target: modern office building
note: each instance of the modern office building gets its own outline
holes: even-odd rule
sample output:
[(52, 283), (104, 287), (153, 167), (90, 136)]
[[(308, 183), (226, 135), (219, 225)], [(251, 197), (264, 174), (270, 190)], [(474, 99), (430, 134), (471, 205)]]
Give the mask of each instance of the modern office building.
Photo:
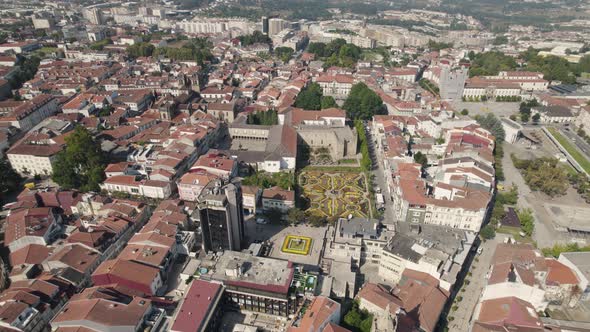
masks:
[(286, 317), (295, 313), (297, 306), (297, 296), (293, 290), (296, 286), (294, 280), (296, 269), (290, 261), (254, 256), (247, 253), (232, 251), (225, 251), (217, 260), (215, 266), (211, 273), (199, 277), (204, 280), (223, 283), (225, 290), (225, 306), (230, 308)]
[(195, 210), (196, 216), (200, 223), (203, 241), (202, 242), (203, 249), (208, 251), (240, 250), (244, 236), (243, 212), (241, 188), (231, 183), (225, 183), (221, 179), (210, 182), (202, 191), (198, 199), (198, 209)]
[(263, 34), (268, 34), (269, 30), (269, 18), (267, 16), (263, 16), (261, 20), (262, 20), (262, 30)]
[(279, 18), (272, 18), (268, 20), (268, 34), (269, 36), (273, 36), (277, 34), (281, 31), (288, 28), (289, 26), (289, 22), (283, 19)]
[(104, 23), (104, 21), (101, 10), (98, 8), (85, 8), (83, 12), (83, 15), (91, 24), (100, 25)]

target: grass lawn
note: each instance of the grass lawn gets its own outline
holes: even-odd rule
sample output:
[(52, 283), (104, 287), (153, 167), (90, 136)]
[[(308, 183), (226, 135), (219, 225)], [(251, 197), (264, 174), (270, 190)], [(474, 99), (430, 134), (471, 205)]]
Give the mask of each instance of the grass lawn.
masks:
[(310, 251), (312, 240), (310, 237), (291, 235), (286, 235), (281, 251), (287, 253), (303, 255), (307, 255)]
[(570, 175), (574, 175), (578, 174), (578, 171), (571, 166), (571, 164), (567, 163), (562, 163), (562, 165)]
[(511, 235), (517, 242), (524, 243), (533, 243), (533, 242), (531, 238), (526, 236), (524, 237), (519, 234), (521, 230), (518, 228), (502, 226), (501, 226), (496, 230), (498, 234), (499, 233)]
[(590, 173), (590, 161), (574, 146), (562, 135), (554, 128), (549, 127), (548, 130), (563, 147), (580, 165), (587, 173)]
[(340, 164), (356, 164), (354, 165), (358, 164), (358, 161), (356, 159), (342, 159), (337, 162)]

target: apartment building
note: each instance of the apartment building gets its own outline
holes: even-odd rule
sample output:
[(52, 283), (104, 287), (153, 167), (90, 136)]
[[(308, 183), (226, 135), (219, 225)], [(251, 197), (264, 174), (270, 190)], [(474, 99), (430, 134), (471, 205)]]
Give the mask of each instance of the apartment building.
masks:
[(383, 248), (379, 262), (379, 276), (388, 282), (398, 283), (405, 269), (411, 269), (425, 273), (440, 281), (441, 288), (448, 290), (452, 288), (476, 237), (476, 233), (467, 231), (438, 226), (426, 225), (414, 225), (400, 224), (400, 229)]
[(328, 241), (325, 248), (324, 257), (330, 259), (337, 261), (350, 261), (353, 266), (360, 266), (366, 261), (378, 264), (382, 257), (382, 250), (393, 236), (393, 232), (386, 231), (380, 223), (376, 220), (353, 217), (354, 218), (339, 218), (336, 226), (328, 228)]
[(26, 132), (30, 130), (35, 126), (45, 119), (55, 114), (58, 110), (58, 106), (57, 99), (50, 95), (45, 94), (41, 94), (28, 101), (24, 102), (10, 111), (4, 114), (0, 113), (0, 124), (4, 123), (20, 129), (21, 131)]
[(51, 175), (53, 172), (53, 166), (58, 154), (65, 148), (65, 138), (67, 134), (62, 134), (56, 133), (50, 130), (38, 131), (32, 132), (16, 143), (5, 153), (14, 170), (23, 176), (36, 175)]

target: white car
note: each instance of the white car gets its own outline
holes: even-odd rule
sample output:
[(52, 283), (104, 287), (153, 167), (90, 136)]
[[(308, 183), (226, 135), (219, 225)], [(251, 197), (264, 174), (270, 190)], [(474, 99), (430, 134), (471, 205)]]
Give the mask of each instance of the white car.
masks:
[(267, 221), (263, 218), (257, 218), (256, 221), (257, 224), (267, 224)]

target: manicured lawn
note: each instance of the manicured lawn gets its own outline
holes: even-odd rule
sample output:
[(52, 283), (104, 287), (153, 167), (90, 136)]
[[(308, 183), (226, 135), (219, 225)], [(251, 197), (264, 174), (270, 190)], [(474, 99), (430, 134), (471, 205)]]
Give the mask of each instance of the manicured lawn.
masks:
[(587, 173), (590, 173), (590, 161), (571, 143), (557, 130), (554, 128), (547, 128), (548, 130), (555, 138), (564, 148), (580, 165)]
[(285, 239), (281, 250), (286, 253), (296, 254), (301, 255), (307, 255), (309, 252), (311, 247), (312, 239), (308, 237), (302, 236), (290, 235), (286, 235)]

